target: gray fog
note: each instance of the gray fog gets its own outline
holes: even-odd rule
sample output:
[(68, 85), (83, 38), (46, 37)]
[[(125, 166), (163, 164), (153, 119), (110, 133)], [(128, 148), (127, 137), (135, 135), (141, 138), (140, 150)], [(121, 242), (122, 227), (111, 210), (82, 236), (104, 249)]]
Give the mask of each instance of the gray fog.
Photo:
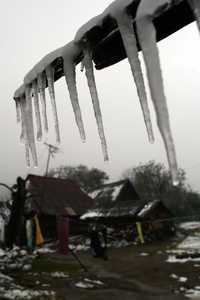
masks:
[[(26, 73), (45, 55), (72, 40), (79, 27), (96, 15), (102, 12), (111, 1), (101, 0), (70, 1), (62, 0), (53, 1), (49, 0), (32, 0), (24, 1), (9, 0), (1, 2), (0, 23), (0, 64), (1, 68), (0, 91), (0, 182), (13, 184), (17, 176), (25, 176), (29, 173), (44, 174), (47, 160), (47, 147), (43, 144), (46, 142), (55, 145), (55, 137), (52, 125), (49, 134), (38, 146), (39, 168), (26, 168), (24, 145), (19, 143), (20, 127), (16, 122), (15, 105), (13, 98), (13, 93), (21, 84)], [(153, 160), (167, 164), (165, 149), (156, 125), (155, 116), (150, 97), (148, 97), (156, 140), (154, 144), (149, 144), (135, 86), (127, 59), (117, 64), (95, 73), (101, 106), (110, 159), (108, 163), (104, 163), (91, 101), (84, 73), (79, 72), (81, 67), (77, 66), (77, 80), (79, 96), (87, 137), (86, 144), (81, 142), (75, 122), (66, 84), (64, 78), (55, 83), (55, 87), (61, 135), (60, 152), (50, 161), (50, 167), (55, 167), (61, 165), (73, 165), (84, 164), (90, 167), (96, 167), (106, 171), (113, 180), (120, 178), (121, 174), (128, 168)], [(199, 116), (200, 110), (200, 37), (195, 22), (159, 43), (160, 55), (172, 130), (176, 148), (179, 167), (185, 169), (188, 182), (194, 190), (200, 191), (199, 171), (200, 167), (200, 120)], [(48, 105), (48, 117), (52, 121), (52, 113), (50, 105)]]

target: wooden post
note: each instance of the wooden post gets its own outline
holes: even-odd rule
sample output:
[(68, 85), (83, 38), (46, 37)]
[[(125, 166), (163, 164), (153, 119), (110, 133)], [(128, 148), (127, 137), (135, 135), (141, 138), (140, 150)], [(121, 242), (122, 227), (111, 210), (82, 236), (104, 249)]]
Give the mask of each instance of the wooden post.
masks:
[(145, 243), (144, 240), (142, 229), (142, 227), (141, 222), (136, 222), (136, 226), (138, 234), (139, 239), (142, 245), (143, 244)]
[(63, 216), (61, 215), (57, 217), (57, 226), (58, 244), (58, 251), (60, 254), (67, 255), (69, 250), (68, 246), (69, 238), (69, 219), (67, 216)]

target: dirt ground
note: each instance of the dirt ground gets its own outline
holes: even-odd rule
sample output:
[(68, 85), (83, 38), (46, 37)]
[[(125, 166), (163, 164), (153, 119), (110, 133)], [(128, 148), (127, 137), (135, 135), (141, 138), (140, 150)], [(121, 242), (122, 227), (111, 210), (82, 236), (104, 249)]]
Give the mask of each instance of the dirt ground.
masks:
[[(78, 252), (77, 254), (88, 270), (88, 272), (83, 271), (80, 266), (71, 254), (67, 256), (62, 256), (55, 254), (45, 254), (35, 260), (32, 271), (28, 273), (20, 273), (13, 274), (17, 282), (28, 288), (31, 288), (44, 286), (56, 292), (56, 296), (47, 299), (65, 300), (94, 300), (108, 299), (121, 300), (148, 300), (155, 299), (172, 300), (187, 299), (184, 295), (185, 291), (200, 285), (200, 275), (199, 277), (200, 264), (191, 261), (184, 263), (172, 263), (166, 262), (168, 255), (167, 250), (173, 247), (173, 241), (171, 242), (159, 242), (152, 244), (133, 246), (115, 249), (108, 249), (109, 260), (105, 261), (101, 259), (92, 257), (89, 252)], [(98, 282), (88, 288), (80, 287), (80, 282)], [(65, 278), (56, 277), (52, 277), (53, 272), (63, 272), (67, 274)], [(177, 279), (186, 277), (188, 280), (184, 282)]]

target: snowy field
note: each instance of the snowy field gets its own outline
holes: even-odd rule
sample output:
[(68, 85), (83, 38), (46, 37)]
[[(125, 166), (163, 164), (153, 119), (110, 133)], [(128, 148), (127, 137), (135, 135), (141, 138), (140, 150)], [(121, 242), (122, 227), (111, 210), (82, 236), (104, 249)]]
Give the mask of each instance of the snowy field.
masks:
[[(183, 239), (175, 248), (168, 251), (169, 255), (167, 261), (167, 262), (172, 263), (178, 263), (185, 264), (189, 262), (194, 264), (194, 269), (196, 266), (196, 268), (200, 267), (200, 222), (186, 222), (179, 225), (179, 228), (184, 230), (188, 232), (188, 236)], [(188, 289), (183, 288), (183, 292), (184, 291), (186, 296), (191, 299), (200, 299), (200, 286), (195, 286), (194, 288)], [(179, 281), (186, 282), (187, 282), (188, 278), (186, 277), (179, 277), (175, 274), (172, 274), (172, 278), (173, 278)]]
[[(137, 280), (151, 286), (158, 286), (163, 289), (173, 287), (174, 295), (178, 295), (178, 299), (183, 295), (190, 299), (200, 299), (200, 271), (200, 223), (194, 222), (182, 224), (178, 227), (185, 231), (185, 235), (178, 236), (174, 240), (162, 243), (152, 243), (144, 245), (133, 245), (124, 240), (118, 241), (113, 241), (108, 251), (109, 260), (105, 262), (103, 260), (95, 259), (91, 256), (89, 249), (89, 240), (83, 239), (80, 235), (75, 239), (71, 239), (71, 247), (82, 261), (89, 269), (90, 273), (84, 273), (73, 256), (69, 254), (67, 257), (55, 257), (55, 244), (49, 244), (42, 248), (35, 251), (31, 255), (25, 250), (21, 250), (16, 247), (11, 251), (5, 251), (0, 248), (0, 299), (11, 299), (15, 300), (26, 299), (50, 300), (65, 299), (60, 296), (59, 286), (69, 294), (75, 293), (77, 297), (68, 299), (79, 299), (80, 293), (91, 293), (94, 291), (101, 291), (102, 295), (106, 295), (106, 291), (113, 286), (117, 289), (121, 285), (119, 291), (127, 292), (127, 286), (134, 286), (127, 278), (123, 278), (124, 274), (129, 277)], [(138, 299), (144, 300), (141, 293)], [(118, 292), (122, 297), (117, 299), (123, 299), (123, 295)], [(88, 299), (95, 299), (88, 296)], [(162, 299), (172, 299), (170, 297)], [(97, 299), (106, 299), (105, 297)]]

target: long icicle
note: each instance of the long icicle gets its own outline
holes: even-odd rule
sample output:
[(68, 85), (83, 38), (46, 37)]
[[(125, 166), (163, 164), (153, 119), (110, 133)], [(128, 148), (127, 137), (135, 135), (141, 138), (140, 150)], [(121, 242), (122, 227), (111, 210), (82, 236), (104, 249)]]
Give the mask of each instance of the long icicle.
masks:
[(21, 114), (20, 105), (20, 101), (19, 100), (15, 100), (16, 108), (16, 119), (18, 124), (21, 120)]
[(26, 102), (25, 97), (21, 97), (20, 100), (21, 119), (22, 130), (20, 138), (20, 140), (23, 144), (24, 142), (25, 147), (25, 151), (26, 163), (29, 168), (30, 166), (30, 157), (29, 148), (27, 132), (28, 126), (27, 121), (27, 117)]
[(123, 13), (115, 17), (118, 24), (118, 27), (120, 31), (123, 42), (126, 52), (131, 69), (134, 79), (136, 85), (137, 91), (139, 97), (140, 103), (142, 110), (145, 123), (150, 143), (154, 143), (154, 137), (151, 120), (150, 113), (148, 105), (147, 98), (144, 81), (140, 62), (139, 58), (138, 53), (137, 45), (135, 36), (132, 23), (132, 19), (125, 13)]
[(198, 29), (200, 33), (200, 1), (198, 0), (188, 0), (189, 5), (190, 5), (195, 17), (197, 24)]
[(72, 105), (73, 110), (74, 112), (75, 118), (80, 134), (82, 140), (85, 141), (86, 137), (85, 136), (84, 124), (83, 123), (81, 111), (79, 104), (77, 89), (76, 84), (76, 73), (75, 66), (73, 62), (69, 62), (68, 60), (64, 59), (64, 71), (65, 77), (69, 92), (70, 98)]
[(164, 141), (165, 146), (167, 154), (169, 164), (172, 176), (173, 185), (177, 185), (179, 181), (175, 149), (172, 135), (171, 131), (168, 111), (166, 99), (164, 92), (164, 89), (162, 75), (158, 50), (156, 43), (156, 32), (153, 23), (151, 19), (147, 17), (148, 18), (143, 18), (137, 21), (137, 28), (138, 36), (145, 62), (152, 100), (155, 108), (158, 126)]
[(32, 91), (30, 86), (26, 86), (25, 90), (26, 104), (26, 115), (25, 113), (26, 118), (26, 122), (25, 122), (29, 148), (33, 159), (34, 166), (37, 166), (38, 164), (36, 147), (35, 143), (34, 128), (33, 124), (32, 105)]
[(54, 70), (52, 66), (50, 64), (46, 69), (46, 73), (48, 85), (49, 93), (51, 101), (53, 113), (54, 119), (54, 123), (56, 135), (56, 139), (57, 143), (60, 143), (60, 135), (59, 126), (57, 110), (55, 97), (54, 82)]
[(24, 102), (26, 101), (22, 99), (24, 98), (20, 98), (20, 102), (21, 118), (21, 129), (20, 142), (24, 144), (25, 143), (27, 139), (26, 132), (25, 117), (25, 108), (23, 108), (23, 102)]
[(85, 49), (84, 52), (84, 60), (85, 72), (87, 79), (88, 85), (90, 92), (93, 104), (94, 111), (97, 124), (98, 128), (98, 130), (101, 142), (104, 159), (106, 162), (109, 158), (108, 157), (107, 146), (105, 137), (103, 124), (100, 106), (99, 100), (97, 92), (94, 74), (92, 58), (91, 59), (91, 54), (88, 49)]
[(42, 111), (43, 123), (44, 128), (45, 132), (48, 132), (48, 123), (47, 119), (46, 104), (46, 97), (45, 93), (46, 83), (46, 79), (45, 74), (41, 73), (40, 75), (39, 73), (37, 80), (39, 93), (40, 95), (40, 99)]
[(40, 113), (39, 100), (38, 91), (38, 87), (37, 82), (35, 79), (32, 84), (34, 100), (35, 116), (36, 120), (37, 134), (37, 140), (40, 141), (41, 141), (42, 137), (42, 129)]

